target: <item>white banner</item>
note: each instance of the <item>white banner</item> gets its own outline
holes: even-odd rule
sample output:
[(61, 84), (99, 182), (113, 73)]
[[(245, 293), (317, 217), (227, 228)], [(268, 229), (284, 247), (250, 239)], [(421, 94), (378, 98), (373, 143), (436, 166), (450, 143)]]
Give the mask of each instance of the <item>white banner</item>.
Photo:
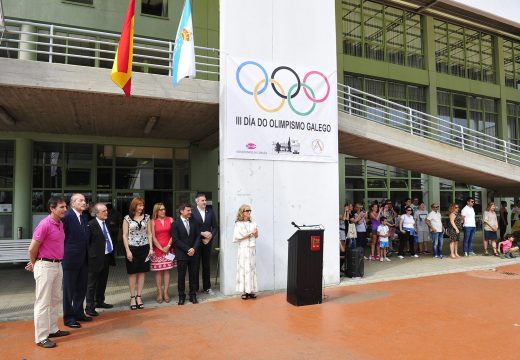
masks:
[(275, 63), (262, 59), (246, 59), (227, 56), (227, 86), (226, 103), (227, 109), (225, 146), (227, 158), (299, 161), (337, 162), (338, 141), (337, 120), (337, 81), (335, 69), (312, 68), (292, 63)]

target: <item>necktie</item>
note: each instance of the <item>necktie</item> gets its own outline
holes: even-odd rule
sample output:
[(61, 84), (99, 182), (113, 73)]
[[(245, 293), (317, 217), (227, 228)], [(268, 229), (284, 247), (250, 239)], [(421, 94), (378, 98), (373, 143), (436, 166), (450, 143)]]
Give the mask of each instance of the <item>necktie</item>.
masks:
[(190, 228), (189, 223), (187, 219), (184, 220), (186, 229), (189, 236), (190, 230)]
[(113, 250), (112, 245), (110, 241), (107, 229), (104, 220), (102, 223), (102, 229), (105, 239), (106, 243), (106, 247), (107, 253), (111, 253)]

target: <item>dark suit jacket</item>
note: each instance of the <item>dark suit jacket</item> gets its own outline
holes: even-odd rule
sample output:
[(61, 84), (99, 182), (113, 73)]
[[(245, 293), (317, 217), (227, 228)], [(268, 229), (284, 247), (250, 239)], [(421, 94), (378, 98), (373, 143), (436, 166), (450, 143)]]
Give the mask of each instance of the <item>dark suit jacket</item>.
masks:
[[(88, 248), (88, 270), (91, 272), (99, 272), (103, 269), (104, 263), (106, 241), (101, 227), (98, 222), (96, 218), (90, 220), (88, 224), (90, 235), (89, 243)], [(113, 248), (115, 248), (115, 241), (114, 234), (109, 231), (107, 225), (107, 231), (108, 231), (113, 244)], [(109, 254), (111, 258), (110, 262), (112, 266), (115, 265), (115, 260), (114, 251)]]
[(192, 211), (192, 218), (199, 226), (199, 232), (210, 231), (212, 234), (212, 240), (215, 239), (218, 230), (216, 217), (211, 209), (205, 208), (205, 218), (203, 222), (199, 209), (195, 207)]
[(89, 230), (87, 225), (88, 219), (85, 213), (81, 214), (83, 226), (80, 223), (73, 209), (69, 209), (62, 220), (64, 227), (65, 234), (64, 251), (64, 257), (62, 263), (64, 270), (77, 270), (86, 265), (87, 257), (87, 250), (89, 239)]
[(190, 248), (194, 248), (196, 251), (195, 257), (198, 255), (198, 249), (201, 243), (201, 239), (200, 230), (198, 224), (194, 221), (192, 217), (189, 219), (190, 229), (190, 234), (188, 235), (187, 231), (183, 222), (180, 216), (172, 223), (171, 229), (172, 243), (175, 249), (175, 255), (178, 260), (189, 260), (193, 258), (187, 255), (187, 253)]

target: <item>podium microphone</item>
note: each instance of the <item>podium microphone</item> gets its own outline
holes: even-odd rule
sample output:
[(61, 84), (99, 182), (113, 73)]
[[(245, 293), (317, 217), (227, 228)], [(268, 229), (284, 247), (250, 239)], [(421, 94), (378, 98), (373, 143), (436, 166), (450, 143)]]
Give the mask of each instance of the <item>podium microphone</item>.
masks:
[(292, 224), (290, 225), (292, 225), (300, 230), (301, 230), (300, 226), (298, 226), (294, 221), (290, 223)]

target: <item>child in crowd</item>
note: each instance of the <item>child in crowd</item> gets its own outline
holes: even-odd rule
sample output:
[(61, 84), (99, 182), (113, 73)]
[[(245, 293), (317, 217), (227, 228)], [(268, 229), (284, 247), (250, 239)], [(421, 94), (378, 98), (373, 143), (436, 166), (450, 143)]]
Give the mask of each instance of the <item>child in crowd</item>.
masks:
[(506, 234), (504, 237), (505, 240), (500, 242), (498, 245), (499, 252), (501, 248), (502, 253), (501, 257), (506, 258), (515, 258), (515, 257), (514, 253), (518, 253), (519, 251), (519, 247), (517, 246), (513, 246), (514, 236), (511, 234)]
[(386, 261), (391, 261), (387, 256), (387, 251), (389, 247), (389, 228), (388, 223), (386, 217), (381, 217), (380, 220), (380, 224), (377, 229), (377, 233), (379, 237), (380, 256), (380, 260), (381, 262)]

